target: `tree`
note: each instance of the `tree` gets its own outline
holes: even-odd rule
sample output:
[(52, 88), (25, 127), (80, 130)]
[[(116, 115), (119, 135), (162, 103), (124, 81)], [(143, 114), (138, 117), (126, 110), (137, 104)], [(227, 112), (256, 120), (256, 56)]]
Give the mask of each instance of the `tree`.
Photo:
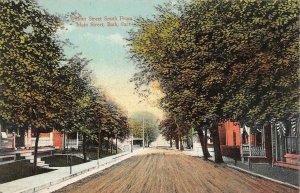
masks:
[[(172, 147), (172, 140), (176, 140), (178, 141), (177, 127), (175, 123), (174, 119), (173, 119), (169, 117), (161, 121), (159, 125), (160, 133), (164, 136), (166, 140), (170, 141), (170, 147)], [(175, 145), (178, 147), (178, 144)]]
[(86, 69), (86, 68), (90, 61), (85, 58), (81, 58), (81, 54), (77, 54), (68, 60), (67, 64), (62, 67), (61, 74), (61, 79), (65, 84), (64, 90), (64, 94), (60, 99), (65, 102), (60, 106), (60, 117), (58, 117), (57, 122), (60, 123), (56, 125), (58, 129), (63, 131), (65, 134), (74, 132), (78, 132), (82, 133), (83, 137), (83, 150), (84, 160), (87, 161), (86, 152), (86, 146), (87, 138), (92, 136), (92, 129), (95, 125), (93, 104), (93, 100), (96, 96), (97, 92), (95, 87), (92, 86), (91, 72)]
[(86, 150), (88, 141), (93, 141), (97, 138), (98, 146), (98, 157), (101, 156), (104, 134), (110, 138), (114, 137), (122, 140), (128, 135), (129, 131), (127, 124), (127, 117), (113, 101), (109, 100), (104, 91), (99, 88), (94, 86), (91, 77), (91, 71), (86, 70), (90, 60), (81, 57), (81, 54), (78, 54), (69, 59), (68, 63), (62, 67), (61, 79), (66, 83), (67, 87), (61, 100), (65, 101), (61, 108), (60, 121), (56, 120), (61, 124), (58, 127), (63, 131), (68, 133), (73, 132), (80, 132), (83, 136), (83, 148), (82, 148), (85, 162), (87, 158)]
[[(255, 124), (264, 122), (273, 118), (282, 118), (299, 108), (299, 95), (297, 91), (299, 79), (298, 59), (299, 25), (298, 11), (299, 3), (295, 1), (286, 2), (272, 1), (239, 2), (229, 1), (196, 1), (194, 2), (183, 2), (176, 7), (161, 6), (157, 8), (158, 12), (153, 19), (138, 18), (135, 23), (139, 30), (130, 32), (130, 49), (131, 57), (137, 64), (139, 71), (133, 78), (137, 88), (142, 90), (153, 81), (158, 81), (165, 95), (162, 101), (161, 106), (178, 120), (182, 122), (186, 121), (200, 128), (204, 122), (209, 123), (214, 142), (215, 162), (223, 162), (221, 154), (218, 136), (218, 123), (228, 119), (232, 119), (237, 116), (239, 120), (251, 122)], [(293, 72), (287, 69), (295, 69)], [(273, 85), (278, 82), (278, 86)]]
[(134, 137), (141, 138), (143, 137), (143, 128), (142, 124), (141, 124), (138, 122), (132, 119), (129, 119), (129, 126), (132, 132), (132, 134)]
[[(154, 115), (151, 113), (144, 111), (142, 112), (138, 112), (134, 113), (131, 117), (131, 119), (135, 121), (141, 125), (144, 131), (144, 137), (145, 145), (149, 147), (149, 146), (152, 142), (156, 140), (159, 134), (158, 127), (158, 118)], [(143, 135), (143, 132), (142, 133)]]
[(38, 141), (40, 132), (47, 132), (53, 123), (52, 119), (56, 114), (59, 103), (59, 99), (55, 97), (57, 88), (53, 77), (57, 77), (59, 63), (62, 59), (63, 55), (61, 46), (54, 37), (55, 32), (62, 24), (59, 18), (50, 14), (46, 11), (41, 9), (34, 1), (3, 1), (0, 3), (1, 31), (1, 42), (0, 51), (1, 55), (0, 68), (0, 119), (14, 123), (20, 126), (28, 126), (32, 128), (36, 137), (35, 148), (33, 173), (36, 173)]

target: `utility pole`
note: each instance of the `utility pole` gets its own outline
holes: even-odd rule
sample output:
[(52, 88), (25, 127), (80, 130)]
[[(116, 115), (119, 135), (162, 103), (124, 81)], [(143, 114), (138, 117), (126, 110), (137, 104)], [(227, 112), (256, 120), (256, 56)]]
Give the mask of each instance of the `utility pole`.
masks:
[(100, 139), (101, 135), (100, 137), (100, 132), (98, 129), (98, 145), (97, 158), (97, 165), (99, 169), (99, 165), (100, 153), (100, 145), (101, 147)]
[[(68, 151), (67, 156), (68, 154), (67, 159), (68, 157), (67, 161), (68, 159), (70, 166), (70, 174), (72, 174), (72, 154), (69, 149), (69, 138), (67, 135), (67, 146), (68, 150), (66, 151)], [(69, 155), (70, 153), (70, 157), (69, 159)]]
[(131, 140), (131, 152), (133, 152), (133, 133), (132, 131)]
[(143, 117), (143, 150), (145, 147), (145, 129), (144, 126), (145, 128), (144, 123), (144, 115)]

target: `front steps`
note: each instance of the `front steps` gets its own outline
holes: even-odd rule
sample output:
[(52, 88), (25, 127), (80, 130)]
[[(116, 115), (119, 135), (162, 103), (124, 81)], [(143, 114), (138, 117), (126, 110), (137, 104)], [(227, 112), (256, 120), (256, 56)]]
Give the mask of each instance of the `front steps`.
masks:
[(293, 164), (281, 161), (278, 161), (274, 163), (274, 165), (287, 168), (298, 170), (300, 171), (300, 165)]

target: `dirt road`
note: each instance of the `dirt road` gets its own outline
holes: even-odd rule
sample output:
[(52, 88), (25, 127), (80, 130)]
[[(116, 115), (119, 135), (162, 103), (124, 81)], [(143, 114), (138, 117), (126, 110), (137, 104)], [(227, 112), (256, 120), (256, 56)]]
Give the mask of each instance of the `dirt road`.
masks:
[(150, 149), (138, 156), (133, 157), (101, 172), (70, 185), (56, 192), (89, 193), (97, 192), (102, 193), (149, 193), (193, 193), (210, 192), (214, 193), (219, 192), (247, 192), (251, 193), (264, 192), (298, 192), (297, 190), (266, 180), (242, 173), (222, 165), (217, 165), (208, 161), (204, 161), (199, 158), (189, 156), (175, 150), (159, 149)]

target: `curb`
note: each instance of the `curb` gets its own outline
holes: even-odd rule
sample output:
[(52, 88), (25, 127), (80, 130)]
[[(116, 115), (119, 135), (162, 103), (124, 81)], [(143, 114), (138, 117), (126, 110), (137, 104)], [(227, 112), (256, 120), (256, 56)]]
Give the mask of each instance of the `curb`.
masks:
[(235, 169), (242, 172), (252, 175), (256, 177), (262, 178), (267, 180), (271, 181), (287, 186), (295, 189), (300, 190), (300, 187), (293, 185), (289, 183), (280, 181), (266, 176), (259, 174), (243, 169), (229, 164), (224, 164), (230, 168)]
[[(34, 193), (50, 187), (57, 184), (75, 177), (88, 172), (92, 170), (98, 169), (101, 166), (104, 166), (108, 164), (116, 162), (123, 157), (128, 155), (133, 154), (130, 152), (128, 152), (128, 153), (114, 157), (112, 160), (107, 161), (101, 164), (99, 164), (99, 166), (94, 166), (90, 168), (82, 170), (82, 171), (76, 173), (70, 174), (69, 175), (59, 179), (57, 179), (53, 181), (37, 186), (26, 189), (25, 190), (17, 191), (19, 193)], [(136, 151), (137, 154), (140, 151)], [(127, 159), (126, 157), (124, 160)], [(134, 153), (136, 152), (132, 152)]]
[[(277, 183), (299, 190), (300, 190), (300, 187), (297, 186), (289, 183), (280, 181), (263, 175), (255, 173), (251, 171), (246, 170), (233, 165), (228, 164), (224, 162), (222, 165), (224, 165), (230, 168), (237, 170), (241, 172), (246, 173), (253, 176), (261, 178)], [(189, 155), (193, 157), (197, 157), (201, 158), (201, 156), (197, 155), (188, 154), (187, 152), (187, 155)], [(213, 159), (210, 159), (206, 160), (216, 164)]]

